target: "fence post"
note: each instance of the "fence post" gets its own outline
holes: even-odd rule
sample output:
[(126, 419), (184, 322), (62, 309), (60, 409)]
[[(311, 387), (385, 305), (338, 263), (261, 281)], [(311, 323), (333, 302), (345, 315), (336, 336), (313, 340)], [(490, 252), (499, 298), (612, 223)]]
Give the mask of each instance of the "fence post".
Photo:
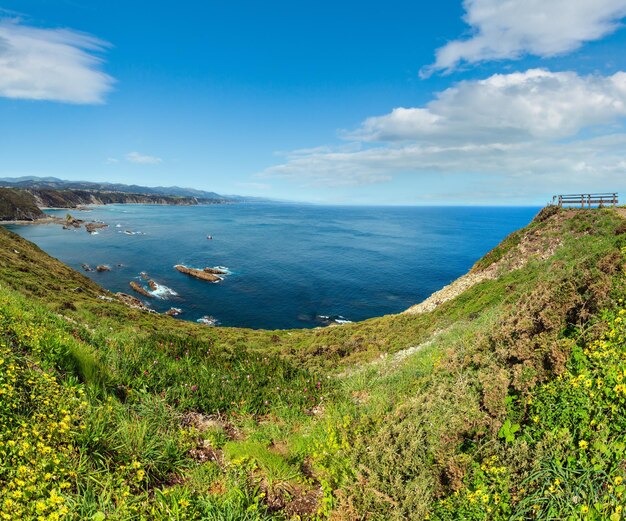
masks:
[(575, 205), (580, 202), (580, 209), (585, 209), (585, 204), (587, 209), (591, 209), (592, 205), (596, 205), (600, 208), (603, 208), (610, 204), (615, 207), (619, 204), (618, 192), (604, 192), (606, 193), (566, 194), (557, 194), (552, 197), (552, 204), (558, 204), (559, 208), (565, 205)]

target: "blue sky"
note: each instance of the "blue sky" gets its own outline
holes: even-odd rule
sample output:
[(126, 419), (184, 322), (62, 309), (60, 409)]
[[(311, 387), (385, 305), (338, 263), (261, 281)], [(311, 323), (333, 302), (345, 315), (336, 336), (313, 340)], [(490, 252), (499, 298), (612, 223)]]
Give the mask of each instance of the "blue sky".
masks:
[(0, 0), (0, 177), (35, 175), (99, 181), (188, 186), (227, 193), (342, 204), (543, 204), (556, 192), (626, 190), (626, 73), (626, 30), (622, 29), (626, 0), (517, 0), (480, 0), (428, 2), (176, 2), (53, 0)]

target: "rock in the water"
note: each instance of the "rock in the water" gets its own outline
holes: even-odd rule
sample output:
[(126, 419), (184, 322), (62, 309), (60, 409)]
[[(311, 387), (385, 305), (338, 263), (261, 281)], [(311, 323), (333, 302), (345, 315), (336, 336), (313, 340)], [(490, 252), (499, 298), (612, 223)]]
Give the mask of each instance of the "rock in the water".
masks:
[(187, 267), (183, 265), (176, 265), (175, 267), (179, 272), (187, 274), (198, 279), (207, 281), (212, 282), (217, 282), (223, 279), (212, 273), (197, 269)]
[(172, 316), (172, 317), (180, 315), (182, 313), (182, 309), (172, 307), (174, 308), (170, 308), (170, 310), (166, 311), (164, 314), (168, 316)]
[(85, 224), (85, 228), (88, 233), (93, 233), (98, 229), (100, 229), (108, 227), (108, 224), (97, 222), (91, 222)]
[(99, 265), (96, 267), (96, 271), (100, 272), (111, 271), (111, 268), (107, 265)]
[(88, 264), (84, 263), (80, 266), (85, 270), (83, 271), (89, 272), (94, 271)]
[(140, 271), (140, 277), (144, 280), (148, 280), (149, 277), (148, 277), (147, 273), (142, 271), (141, 273)]
[(63, 229), (78, 228), (80, 228), (84, 221), (75, 218), (70, 214), (68, 213), (64, 222)]
[(219, 322), (215, 317), (209, 316), (205, 316), (197, 320), (198, 323), (206, 325), (211, 327), (215, 326), (220, 323)]
[(155, 291), (158, 289), (158, 285), (157, 284), (154, 280), (150, 279), (148, 282), (149, 287), (154, 291)]
[(203, 270), (204, 272), (217, 275), (225, 275), (228, 273), (227, 272), (220, 269), (216, 268), (205, 267)]
[(148, 291), (135, 281), (131, 281), (130, 284), (131, 288), (138, 293), (144, 296), (149, 298), (153, 298), (153, 295), (148, 292)]

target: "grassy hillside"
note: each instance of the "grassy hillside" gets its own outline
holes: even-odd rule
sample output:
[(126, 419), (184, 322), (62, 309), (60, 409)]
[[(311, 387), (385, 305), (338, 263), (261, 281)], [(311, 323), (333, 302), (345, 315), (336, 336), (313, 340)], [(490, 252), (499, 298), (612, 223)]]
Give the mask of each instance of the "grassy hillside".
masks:
[(355, 324), (304, 331), (261, 331), (206, 327), (128, 308), (114, 296), (14, 234), (0, 230), (0, 519), (337, 519), (623, 519), (626, 383), (624, 256), (626, 221), (615, 210), (565, 210), (549, 209), (478, 262), (472, 273), (493, 273), (429, 312), (382, 317)]
[(4, 188), (0, 188), (0, 221), (9, 220), (33, 220), (38, 219), (44, 216), (43, 212), (38, 208), (32, 196), (26, 192)]

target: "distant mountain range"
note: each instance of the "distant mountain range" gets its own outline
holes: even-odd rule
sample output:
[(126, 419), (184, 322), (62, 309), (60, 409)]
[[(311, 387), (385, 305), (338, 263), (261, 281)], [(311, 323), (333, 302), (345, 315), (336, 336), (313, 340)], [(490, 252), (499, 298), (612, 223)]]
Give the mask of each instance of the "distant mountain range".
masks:
[(237, 201), (241, 202), (250, 201), (261, 201), (267, 199), (234, 195), (223, 196), (214, 192), (210, 192), (191, 188), (184, 188), (176, 186), (166, 187), (151, 187), (136, 185), (129, 185), (118, 183), (107, 183), (83, 181), (70, 181), (52, 177), (22, 176), (24, 177), (14, 177), (0, 178), (0, 186), (33, 190), (80, 190), (104, 192), (116, 192), (138, 194), (167, 196), (192, 197), (201, 200), (221, 201), (226, 202)]

